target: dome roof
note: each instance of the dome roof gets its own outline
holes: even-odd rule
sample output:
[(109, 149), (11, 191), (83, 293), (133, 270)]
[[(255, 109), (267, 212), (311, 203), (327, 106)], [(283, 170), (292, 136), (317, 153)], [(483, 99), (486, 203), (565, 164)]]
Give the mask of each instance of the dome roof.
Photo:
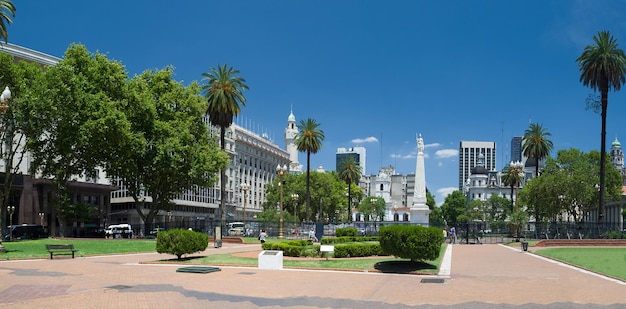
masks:
[(473, 168), (472, 167), (471, 174), (475, 175), (479, 174), (486, 175), (488, 174), (488, 170), (485, 167), (481, 166), (477, 166)]
[(535, 158), (531, 157), (527, 159), (524, 166), (527, 167), (535, 167), (537, 165), (536, 160)]
[(291, 122), (295, 122), (296, 120), (295, 116), (294, 115), (292, 111), (288, 117), (288, 121)]
[(621, 147), (621, 143), (618, 140), (616, 136), (615, 141), (612, 142), (612, 147)]

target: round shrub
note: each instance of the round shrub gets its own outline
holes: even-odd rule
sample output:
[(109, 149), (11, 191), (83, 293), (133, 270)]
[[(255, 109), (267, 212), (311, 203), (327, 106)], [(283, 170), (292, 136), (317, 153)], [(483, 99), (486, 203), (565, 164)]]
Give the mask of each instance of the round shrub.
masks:
[(423, 260), (433, 260), (438, 258), (441, 246), (444, 240), (440, 229), (432, 227), (391, 225), (381, 227), (380, 232), (380, 245), (383, 252), (388, 255), (411, 259), (412, 261)]
[(157, 234), (156, 245), (156, 251), (159, 253), (164, 253), (176, 255), (178, 259), (181, 259), (182, 255), (204, 251), (208, 246), (208, 237), (206, 234), (183, 229), (172, 229), (174, 230), (161, 231)]

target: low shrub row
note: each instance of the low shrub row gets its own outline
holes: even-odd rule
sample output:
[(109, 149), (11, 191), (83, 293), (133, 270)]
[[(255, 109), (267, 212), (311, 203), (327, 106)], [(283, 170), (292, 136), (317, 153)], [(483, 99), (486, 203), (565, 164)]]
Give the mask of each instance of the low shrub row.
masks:
[(379, 237), (377, 236), (360, 237), (356, 236), (341, 236), (343, 237), (327, 238), (322, 238), (320, 241), (321, 244), (338, 244), (343, 243), (358, 242), (379, 241)]
[(335, 234), (339, 239), (339, 237), (350, 236), (354, 237), (358, 236), (358, 232), (356, 228), (348, 227), (344, 228), (338, 228), (335, 230)]
[(339, 244), (334, 246), (334, 252), (333, 256), (336, 258), (364, 257), (371, 256), (378, 256), (385, 255), (381, 249), (380, 244), (376, 243), (352, 243), (350, 244)]
[(606, 232), (606, 238), (609, 239), (626, 239), (626, 233), (624, 233), (620, 231), (610, 231)]
[(262, 246), (262, 250), (268, 250), (283, 251), (284, 256), (298, 257), (305, 256), (315, 256), (319, 255), (319, 246), (312, 246), (312, 240), (292, 240), (294, 241), (280, 242), (265, 242)]

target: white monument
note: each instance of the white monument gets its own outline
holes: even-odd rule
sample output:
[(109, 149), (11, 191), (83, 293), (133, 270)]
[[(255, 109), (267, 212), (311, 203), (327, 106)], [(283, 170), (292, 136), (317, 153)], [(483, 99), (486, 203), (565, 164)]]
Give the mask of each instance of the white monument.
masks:
[(410, 223), (428, 226), (429, 224), (429, 215), (431, 211), (427, 205), (425, 176), (424, 159), (424, 142), (420, 133), (417, 137), (417, 152), (414, 191), (413, 201), (410, 210)]

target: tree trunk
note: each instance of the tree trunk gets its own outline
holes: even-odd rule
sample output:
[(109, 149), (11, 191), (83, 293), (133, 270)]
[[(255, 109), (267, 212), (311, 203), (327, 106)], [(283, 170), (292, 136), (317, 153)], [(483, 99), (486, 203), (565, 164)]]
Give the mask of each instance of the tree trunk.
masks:
[(601, 90), (601, 104), (602, 108), (601, 115), (602, 122), (601, 127), (601, 134), (600, 169), (600, 179), (598, 217), (597, 220), (598, 226), (602, 225), (604, 215), (603, 212), (604, 199), (605, 187), (605, 172), (606, 150), (606, 122), (608, 102), (608, 86), (603, 86)]
[[(220, 175), (220, 225), (223, 236), (224, 234), (224, 226), (226, 219), (225, 205), (226, 193), (226, 167), (221, 170)], [(220, 139), (222, 150), (225, 151), (225, 127), (220, 127)]]
[(307, 151), (307, 167), (306, 188), (306, 222), (310, 224), (310, 151)]

